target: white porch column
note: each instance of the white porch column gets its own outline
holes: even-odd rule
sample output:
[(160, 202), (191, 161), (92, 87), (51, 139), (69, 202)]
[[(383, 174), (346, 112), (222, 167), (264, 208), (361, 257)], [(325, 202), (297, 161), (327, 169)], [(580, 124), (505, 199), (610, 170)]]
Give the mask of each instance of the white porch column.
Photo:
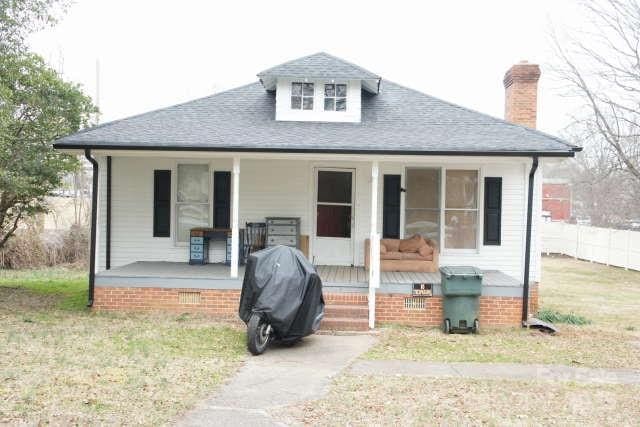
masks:
[(376, 290), (380, 284), (380, 238), (377, 231), (378, 195), (378, 183), (379, 167), (377, 161), (373, 161), (371, 169), (371, 204), (370, 227), (370, 250), (369, 257), (370, 261), (369, 270), (369, 294), (368, 298), (369, 312), (369, 328), (375, 328), (375, 306)]
[(231, 268), (230, 274), (231, 278), (238, 278), (239, 252), (239, 191), (240, 169), (240, 159), (234, 156), (233, 161), (232, 192), (232, 208), (231, 231), (232, 235), (231, 254)]

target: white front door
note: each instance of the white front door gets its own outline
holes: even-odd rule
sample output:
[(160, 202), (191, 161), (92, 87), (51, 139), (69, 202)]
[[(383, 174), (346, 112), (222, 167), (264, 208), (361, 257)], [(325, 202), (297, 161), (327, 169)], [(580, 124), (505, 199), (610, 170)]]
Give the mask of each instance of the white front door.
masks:
[(343, 265), (348, 266), (354, 264), (353, 241), (353, 234), (355, 229), (354, 210), (354, 169), (317, 168), (315, 172), (315, 229), (313, 251), (314, 263), (318, 265)]

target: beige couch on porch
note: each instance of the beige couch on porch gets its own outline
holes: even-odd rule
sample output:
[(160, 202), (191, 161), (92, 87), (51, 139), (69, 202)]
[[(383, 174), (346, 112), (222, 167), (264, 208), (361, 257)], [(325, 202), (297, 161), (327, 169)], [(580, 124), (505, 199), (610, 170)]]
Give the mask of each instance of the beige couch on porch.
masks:
[[(381, 239), (380, 244), (380, 271), (387, 271), (426, 272), (437, 272), (439, 268), (439, 255), (437, 247), (434, 241), (430, 239), (424, 239), (419, 235), (415, 235), (407, 239)], [(368, 271), (370, 263), (369, 252), (370, 242), (368, 238), (365, 241), (365, 267)]]

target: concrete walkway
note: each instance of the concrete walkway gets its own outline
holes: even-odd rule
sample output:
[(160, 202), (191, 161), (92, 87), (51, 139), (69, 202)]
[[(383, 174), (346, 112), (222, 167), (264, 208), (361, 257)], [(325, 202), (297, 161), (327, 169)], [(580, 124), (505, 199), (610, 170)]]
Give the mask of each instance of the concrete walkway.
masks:
[(327, 391), (331, 379), (371, 346), (375, 341), (375, 337), (368, 335), (344, 336), (320, 335), (311, 335), (291, 348), (271, 346), (263, 355), (250, 358), (234, 377), (211, 398), (203, 402), (184, 416), (176, 425), (183, 426), (210, 426), (214, 425), (237, 426), (273, 426), (284, 425), (269, 417), (269, 411), (299, 402), (321, 398)]
[(542, 380), (576, 382), (583, 383), (640, 384), (640, 371), (634, 370), (587, 368), (556, 365), (517, 364), (503, 363), (453, 363), (419, 362), (399, 360), (374, 360), (370, 361), (358, 361), (352, 364), (348, 373), (364, 375), (402, 375), (418, 377), (441, 378), (505, 379), (518, 380)]

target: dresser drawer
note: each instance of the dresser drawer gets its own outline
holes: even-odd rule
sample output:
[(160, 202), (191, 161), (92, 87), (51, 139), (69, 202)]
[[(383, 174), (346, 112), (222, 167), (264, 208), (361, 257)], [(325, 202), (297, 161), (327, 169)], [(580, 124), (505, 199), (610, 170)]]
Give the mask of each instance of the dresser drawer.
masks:
[(191, 244), (203, 244), (204, 238), (202, 237), (191, 237), (190, 240)]
[(283, 225), (296, 226), (298, 222), (297, 219), (289, 218), (271, 218), (267, 219), (267, 226), (276, 225)]
[(297, 244), (297, 240), (296, 236), (288, 236), (272, 235), (274, 236), (269, 236), (267, 239), (267, 245), (271, 246), (278, 245), (294, 246), (294, 248)]
[(204, 245), (195, 244), (191, 244), (191, 253), (202, 253), (203, 251), (203, 247)]
[(268, 235), (276, 235), (297, 236), (297, 227), (294, 225), (268, 225)]
[(201, 252), (193, 252), (190, 254), (190, 258), (194, 260), (202, 260), (203, 258), (203, 253)]

